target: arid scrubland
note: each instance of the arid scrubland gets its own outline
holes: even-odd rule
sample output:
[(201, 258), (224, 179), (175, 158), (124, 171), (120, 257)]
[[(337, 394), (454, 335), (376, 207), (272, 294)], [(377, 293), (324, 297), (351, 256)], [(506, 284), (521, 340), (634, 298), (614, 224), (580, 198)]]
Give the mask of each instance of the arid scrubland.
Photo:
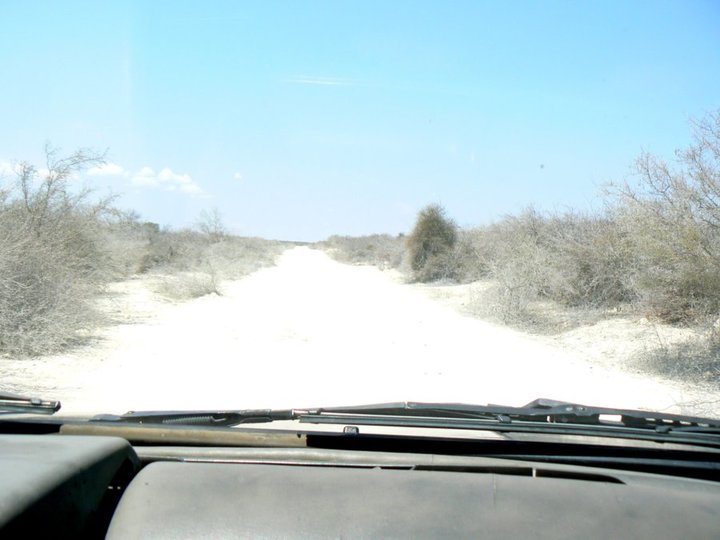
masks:
[[(421, 209), (413, 230), (404, 235), (375, 235), (358, 238), (335, 236), (317, 244), (340, 261), (399, 270), (409, 283), (465, 284), (462, 310), (472, 315), (545, 335), (561, 335), (582, 327), (612, 320), (631, 319), (659, 327), (687, 329), (687, 339), (667, 341), (660, 333), (652, 350), (636, 352), (629, 363), (673, 378), (716, 383), (720, 369), (720, 116), (717, 112), (693, 124), (693, 144), (677, 153), (674, 164), (645, 153), (635, 163), (635, 175), (622, 184), (608, 185), (602, 194), (602, 212), (550, 214), (531, 208), (483, 226), (460, 229), (438, 204)], [(75, 187), (69, 182), (85, 169), (103, 162), (105, 156), (83, 149), (64, 157), (48, 146), (43, 170), (22, 162), (0, 183), (0, 354), (15, 357), (45, 355), (81, 342), (105, 321), (97, 306), (111, 283), (141, 277), (154, 292), (172, 302), (223, 292), (223, 280), (237, 279), (273, 262), (289, 244), (228, 234), (217, 211), (203, 213), (191, 230), (167, 230), (116, 208), (112, 200)]]
[(217, 213), (203, 213), (192, 230), (163, 230), (157, 224), (139, 221), (139, 217), (117, 210), (111, 198), (98, 198), (95, 193), (72, 186), (71, 181), (85, 169), (103, 163), (104, 155), (84, 148), (64, 157), (54, 148), (47, 146), (45, 167), (41, 170), (25, 162), (17, 163), (12, 174), (0, 180), (0, 354), (7, 356), (31, 356), (52, 353), (79, 342), (104, 320), (96, 305), (109, 283), (142, 275), (148, 278), (159, 293), (170, 299), (186, 299), (210, 293), (222, 293), (222, 280), (241, 277), (263, 266), (270, 265), (285, 246), (281, 243), (254, 238), (241, 238), (227, 234)]
[(693, 141), (688, 148), (677, 151), (674, 164), (645, 153), (635, 161), (634, 175), (621, 184), (608, 184), (601, 195), (602, 211), (592, 213), (568, 212), (559, 214), (545, 213), (531, 208), (488, 225), (460, 230), (439, 205), (430, 205), (420, 212), (414, 228), (407, 236), (333, 237), (321, 244), (340, 260), (397, 268), (412, 282), (479, 283), (465, 303), (465, 311), (533, 332), (555, 334), (611, 318), (636, 317), (654, 324), (692, 329), (692, 337), (680, 343), (667, 343), (658, 337), (657, 347), (633, 361), (667, 376), (716, 383), (720, 373), (720, 111), (692, 123)]

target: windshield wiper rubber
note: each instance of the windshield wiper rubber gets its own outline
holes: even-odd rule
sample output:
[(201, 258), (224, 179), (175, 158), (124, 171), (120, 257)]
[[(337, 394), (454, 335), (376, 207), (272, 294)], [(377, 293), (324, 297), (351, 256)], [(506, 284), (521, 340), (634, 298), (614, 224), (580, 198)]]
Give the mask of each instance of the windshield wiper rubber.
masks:
[(51, 415), (57, 412), (62, 407), (60, 401), (45, 400), (40, 398), (28, 397), (10, 393), (3, 393), (0, 393), (0, 414), (28, 413), (43, 414)]

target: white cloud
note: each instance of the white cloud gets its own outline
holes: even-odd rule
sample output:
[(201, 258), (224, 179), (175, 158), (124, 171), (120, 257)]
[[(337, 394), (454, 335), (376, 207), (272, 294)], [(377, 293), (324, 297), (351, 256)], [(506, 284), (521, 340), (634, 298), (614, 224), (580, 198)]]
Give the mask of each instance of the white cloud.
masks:
[(152, 168), (145, 166), (133, 176), (131, 181), (134, 185), (141, 186), (158, 186), (158, 181), (155, 174)]
[(173, 190), (178, 189), (183, 192), (192, 194), (202, 192), (201, 188), (196, 184), (188, 174), (181, 175), (174, 173), (170, 168), (165, 168), (159, 173), (158, 178), (162, 185), (166, 187), (166, 189)]
[(152, 168), (145, 166), (132, 177), (132, 183), (137, 186), (148, 187), (158, 187), (167, 191), (178, 191), (188, 194), (201, 194), (202, 190), (189, 174), (180, 174), (173, 172), (169, 167), (163, 168), (157, 175)]
[[(145, 188), (153, 188), (193, 195), (203, 195), (203, 190), (192, 178), (189, 174), (181, 174), (174, 172), (171, 168), (166, 167), (157, 172), (152, 168), (148, 166), (143, 167), (134, 174), (117, 163), (107, 163), (88, 169), (87, 175), (93, 177), (113, 177), (128, 178), (133, 186)], [(0, 179), (14, 176), (18, 171), (18, 164), (0, 159)], [(49, 173), (46, 169), (39, 169), (37, 173), (37, 178), (42, 179)], [(236, 173), (235, 177), (240, 179), (240, 174)]]
[(242, 174), (240, 172), (236, 172), (235, 174), (234, 172), (233, 178), (236, 180), (242, 180)]
[(125, 170), (122, 166), (114, 163), (106, 163), (92, 168), (87, 171), (88, 176), (128, 176), (129, 172)]

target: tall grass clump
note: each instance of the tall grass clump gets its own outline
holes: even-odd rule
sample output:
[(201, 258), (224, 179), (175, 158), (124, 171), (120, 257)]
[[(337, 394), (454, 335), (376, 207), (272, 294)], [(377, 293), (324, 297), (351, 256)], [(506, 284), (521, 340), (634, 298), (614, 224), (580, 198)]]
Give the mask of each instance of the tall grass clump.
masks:
[(456, 277), (456, 269), (455, 258), (453, 253), (458, 237), (457, 225), (447, 217), (445, 211), (440, 205), (433, 204), (423, 208), (419, 213), (414, 228), (407, 238), (406, 244), (410, 267), (415, 281), (426, 282), (443, 279), (452, 279)]

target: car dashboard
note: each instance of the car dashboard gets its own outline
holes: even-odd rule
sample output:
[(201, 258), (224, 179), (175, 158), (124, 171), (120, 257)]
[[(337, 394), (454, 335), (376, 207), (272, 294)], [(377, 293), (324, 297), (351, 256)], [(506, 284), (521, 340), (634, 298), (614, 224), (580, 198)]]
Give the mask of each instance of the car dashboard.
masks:
[[(0, 494), (0, 533), (5, 538), (41, 535), (74, 538), (231, 538), (236, 537), (295, 538), (520, 538), (626, 538), (719, 538), (720, 485), (715, 481), (645, 472), (473, 455), (400, 450), (386, 445), (375, 449), (349, 443), (311, 447), (305, 434), (275, 434), (249, 430), (154, 430), (155, 436), (139, 436), (146, 426), (117, 431), (127, 437), (109, 435), (115, 428), (88, 433), (82, 425), (69, 425), (47, 433), (5, 433), (0, 436), (0, 473), (4, 488)], [(191, 438), (157, 435), (191, 433)]]

